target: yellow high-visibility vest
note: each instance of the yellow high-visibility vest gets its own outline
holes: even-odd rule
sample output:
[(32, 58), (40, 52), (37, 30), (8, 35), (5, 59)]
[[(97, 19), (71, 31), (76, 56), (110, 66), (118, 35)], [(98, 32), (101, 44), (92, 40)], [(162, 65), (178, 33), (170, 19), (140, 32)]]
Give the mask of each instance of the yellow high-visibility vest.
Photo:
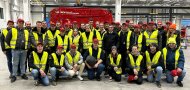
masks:
[(92, 46), (93, 36), (93, 32), (91, 31), (89, 36), (88, 39), (85, 32), (84, 31), (81, 35), (83, 40), (83, 49), (87, 49)]
[[(32, 33), (34, 37), (34, 39), (37, 45), (39, 42), (38, 41), (39, 39), (38, 34), (36, 32), (32, 32)], [(45, 39), (45, 35), (47, 34), (42, 34), (42, 36), (43, 42)], [(34, 47), (34, 45), (31, 46)]]
[(140, 69), (141, 62), (143, 58), (143, 56), (141, 55), (139, 55), (135, 63), (133, 56), (130, 54), (129, 55), (130, 63), (132, 67), (137, 69), (138, 72)]
[[(14, 49), (15, 49), (16, 45), (17, 41), (16, 43), (17, 40), (18, 32), (16, 28), (12, 28), (12, 37), (10, 43), (11, 48)], [(29, 34), (28, 30), (24, 30), (25, 38), (25, 49), (29, 48), (28, 47), (28, 44)]]
[(57, 57), (56, 54), (57, 53), (53, 53), (50, 55), (52, 55), (54, 62), (55, 65), (60, 66), (62, 67), (64, 64), (64, 56), (65, 55), (61, 54), (60, 62), (59, 62)]
[[(8, 30), (6, 29), (5, 28), (2, 32), (2, 33), (6, 39), (7, 33), (8, 35)], [(10, 49), (10, 47), (4, 40), (5, 49)]]
[[(103, 49), (99, 48), (98, 49), (97, 59), (100, 59), (101, 54), (102, 50)], [(92, 47), (90, 47), (89, 50), (89, 55), (92, 56), (93, 52), (92, 51)]]
[(73, 38), (74, 37), (69, 37), (70, 43), (70, 45), (73, 44), (77, 45), (76, 46), (76, 50), (78, 50), (79, 43), (80, 37), (80, 35), (77, 35), (77, 36)]
[(80, 58), (80, 52), (76, 51), (76, 54), (73, 58), (70, 53), (71, 52), (67, 52), (66, 55), (67, 56), (68, 62), (70, 65), (77, 64)]
[[(110, 62), (110, 64), (114, 66), (118, 66), (120, 64), (121, 58), (121, 54), (118, 54), (116, 61), (116, 63), (114, 63), (113, 58), (111, 55), (112, 54), (109, 54)], [(122, 72), (121, 66), (119, 69), (118, 67), (118, 70), (116, 72), (117, 74), (121, 74)]]
[(150, 43), (154, 43), (158, 44), (158, 38), (157, 37), (159, 33), (158, 30), (155, 30), (155, 32), (154, 30), (150, 36), (149, 35), (147, 31), (144, 31), (144, 34), (146, 38), (146, 45), (147, 47)]
[(67, 52), (66, 51), (68, 47), (68, 41), (69, 39), (67, 35), (65, 35), (64, 40), (64, 42), (61, 36), (59, 35), (57, 35), (58, 47), (60, 45), (64, 47), (63, 50), (63, 52)]
[(156, 53), (151, 61), (150, 56), (150, 55), (148, 51), (145, 52), (146, 58), (146, 63), (147, 67), (150, 66), (154, 65), (158, 63), (159, 59), (161, 56), (161, 51), (156, 52)]
[[(126, 44), (126, 48), (129, 49), (130, 44), (130, 40), (132, 32), (132, 31), (129, 30), (127, 34)], [(120, 30), (118, 34), (120, 37), (121, 32)]]
[(43, 70), (45, 70), (48, 58), (48, 53), (44, 51), (43, 52), (41, 59), (39, 57), (36, 52), (32, 51), (34, 52), (32, 52), (34, 60), (34, 64), (39, 68)]
[(143, 34), (141, 32), (140, 35), (138, 37), (138, 48), (139, 46), (138, 50), (141, 51), (142, 47)]
[[(175, 68), (177, 68), (179, 57), (180, 56), (179, 47), (175, 52)], [(167, 55), (167, 48), (163, 48), (163, 54), (165, 69), (166, 67), (166, 65), (167, 61), (166, 63)]]
[(54, 35), (53, 35), (51, 30), (47, 30), (47, 32), (49, 43), (50, 48), (51, 47), (55, 46), (55, 39), (58, 34), (60, 34), (60, 31), (58, 30), (57, 29)]

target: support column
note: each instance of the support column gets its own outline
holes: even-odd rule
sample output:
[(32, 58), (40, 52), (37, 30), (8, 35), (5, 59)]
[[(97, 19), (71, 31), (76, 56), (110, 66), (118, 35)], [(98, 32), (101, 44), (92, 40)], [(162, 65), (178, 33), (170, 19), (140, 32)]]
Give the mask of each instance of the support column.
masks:
[(120, 22), (121, 20), (121, 1), (123, 0), (114, 0), (116, 1), (115, 4), (115, 22)]
[(29, 6), (30, 5), (29, 0), (23, 0), (23, 18), (25, 21), (29, 21), (30, 19), (30, 14), (31, 16), (30, 12), (31, 14)]

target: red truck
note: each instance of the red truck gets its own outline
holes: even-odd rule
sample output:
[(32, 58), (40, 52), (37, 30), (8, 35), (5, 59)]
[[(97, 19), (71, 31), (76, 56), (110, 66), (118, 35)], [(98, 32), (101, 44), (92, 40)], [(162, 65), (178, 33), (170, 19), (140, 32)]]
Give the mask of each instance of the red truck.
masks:
[(106, 22), (110, 23), (113, 22), (113, 18), (112, 14), (109, 10), (100, 8), (95, 8), (79, 7), (58, 7), (60, 8), (55, 8), (50, 11), (50, 21), (57, 23), (55, 22), (60, 22), (62, 25), (66, 23), (72, 23), (73, 21), (77, 21), (77, 22), (80, 26), (80, 23), (88, 23), (89, 20), (92, 19), (94, 23), (94, 26), (96, 21), (102, 22)]

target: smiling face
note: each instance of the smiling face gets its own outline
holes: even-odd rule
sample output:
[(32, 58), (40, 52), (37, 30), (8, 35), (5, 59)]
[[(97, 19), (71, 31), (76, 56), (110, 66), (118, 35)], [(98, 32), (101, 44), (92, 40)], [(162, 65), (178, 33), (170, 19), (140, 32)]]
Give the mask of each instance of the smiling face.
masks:
[(43, 51), (43, 46), (42, 45), (38, 45), (37, 47), (37, 51), (38, 53), (42, 53)]

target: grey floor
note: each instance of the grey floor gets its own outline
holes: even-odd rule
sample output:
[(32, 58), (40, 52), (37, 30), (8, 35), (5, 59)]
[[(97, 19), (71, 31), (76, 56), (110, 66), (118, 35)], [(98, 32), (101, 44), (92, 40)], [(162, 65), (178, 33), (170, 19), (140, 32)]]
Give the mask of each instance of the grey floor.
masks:
[[(187, 77), (190, 75), (189, 70), (190, 72), (190, 60), (189, 62), (190, 54), (190, 50), (186, 49), (184, 52), (186, 61), (185, 64), (185, 68), (187, 72), (186, 76), (184, 79), (183, 84), (184, 82), (184, 87), (178, 87), (175, 83), (175, 82), (171, 84), (167, 84), (164, 79), (165, 78), (163, 75), (163, 80), (161, 81), (162, 87), (163, 88), (157, 88), (155, 84), (153, 83), (149, 83), (145, 81), (144, 82), (142, 85), (130, 84), (126, 82), (126, 78), (123, 78), (121, 82), (116, 82), (112, 81), (112, 82), (107, 79), (109, 78), (102, 78), (103, 80), (99, 82), (95, 80), (93, 81), (89, 81), (89, 80), (85, 78), (87, 80), (85, 81), (79, 81), (78, 79), (68, 80), (63, 80), (59, 81), (57, 86), (52, 86), (52, 85), (45, 87), (41, 85), (39, 86), (34, 86), (34, 82), (32, 77), (30, 76), (29, 75), (29, 80), (23, 80), (18, 77), (16, 82), (12, 83), (10, 83), (9, 75), (7, 67), (6, 59), (5, 55), (1, 52), (0, 53), (0, 59), (1, 57), (0, 64), (0, 90), (24, 90), (28, 89), (33, 90), (154, 90), (168, 90), (166, 89), (173, 90), (179, 90), (177, 89), (184, 90), (190, 90), (190, 84), (189, 86), (190, 78)], [(176, 78), (175, 79), (176, 81)]]

